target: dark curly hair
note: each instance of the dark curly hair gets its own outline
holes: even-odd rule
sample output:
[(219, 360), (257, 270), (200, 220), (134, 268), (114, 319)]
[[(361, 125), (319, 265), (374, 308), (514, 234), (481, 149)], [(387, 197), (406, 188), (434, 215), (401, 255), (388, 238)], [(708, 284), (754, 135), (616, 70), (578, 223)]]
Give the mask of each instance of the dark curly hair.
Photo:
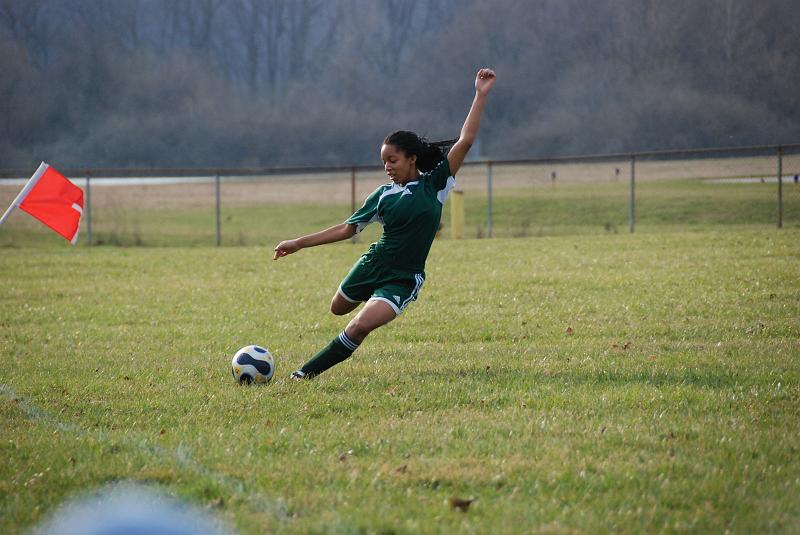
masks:
[(407, 131), (396, 131), (385, 138), (383, 143), (387, 145), (392, 145), (403, 152), (409, 157), (413, 155), (417, 156), (416, 165), (420, 172), (427, 172), (433, 169), (445, 158), (447, 153), (458, 139), (431, 142), (413, 132)]

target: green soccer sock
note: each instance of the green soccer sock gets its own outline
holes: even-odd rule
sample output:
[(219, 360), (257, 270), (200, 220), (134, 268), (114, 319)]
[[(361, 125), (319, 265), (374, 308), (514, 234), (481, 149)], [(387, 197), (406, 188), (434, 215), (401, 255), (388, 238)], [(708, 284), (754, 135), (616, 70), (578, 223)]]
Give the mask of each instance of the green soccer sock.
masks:
[(343, 331), (324, 348), (316, 354), (303, 365), (300, 370), (307, 376), (311, 376), (318, 375), (333, 366), (349, 358), (359, 345), (352, 341)]

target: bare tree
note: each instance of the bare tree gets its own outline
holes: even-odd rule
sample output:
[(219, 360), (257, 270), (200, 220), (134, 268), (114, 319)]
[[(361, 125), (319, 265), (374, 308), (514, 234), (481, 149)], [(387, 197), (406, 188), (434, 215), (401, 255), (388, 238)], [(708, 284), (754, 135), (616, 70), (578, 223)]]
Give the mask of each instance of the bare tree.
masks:
[(374, 160), (375, 140), (392, 128), (407, 127), (435, 137), (453, 135), (472, 93), (468, 81), (481, 64), (494, 66), (503, 80), (482, 125), (481, 147), (487, 155), (521, 157), (547, 154), (780, 141), (800, 136), (796, 97), (800, 79), (800, 13), (793, 0), (711, 0), (707, 2), (640, 0), (129, 0), (120, 2), (89, 0), (0, 0), (0, 163), (26, 166), (35, 155), (56, 153), (70, 164), (97, 165), (241, 164), (348, 163)]

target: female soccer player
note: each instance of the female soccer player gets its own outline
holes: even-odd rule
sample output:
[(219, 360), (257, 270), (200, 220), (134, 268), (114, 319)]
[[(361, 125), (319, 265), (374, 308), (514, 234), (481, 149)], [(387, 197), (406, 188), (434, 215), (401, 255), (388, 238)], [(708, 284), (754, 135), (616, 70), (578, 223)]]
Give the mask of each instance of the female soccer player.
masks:
[(412, 132), (399, 131), (387, 136), (381, 148), (381, 158), (390, 182), (380, 186), (366, 200), (363, 206), (344, 222), (316, 233), (280, 242), (275, 248), (275, 260), (304, 248), (341, 241), (350, 238), (370, 223), (377, 221), (384, 225), (383, 234), (355, 264), (332, 298), (330, 309), (334, 315), (347, 315), (362, 302), (367, 303), (340, 334), (291, 376), (296, 379), (315, 376), (350, 357), (371, 331), (391, 321), (416, 299), (425, 279), (424, 268), (428, 253), (440, 224), (442, 206), (455, 184), (455, 176), (476, 137), (488, 94), (496, 79), (494, 71), (485, 68), (478, 71), (475, 81), (476, 94), (460, 134), (445, 157), (441, 149), (454, 142), (429, 143)]

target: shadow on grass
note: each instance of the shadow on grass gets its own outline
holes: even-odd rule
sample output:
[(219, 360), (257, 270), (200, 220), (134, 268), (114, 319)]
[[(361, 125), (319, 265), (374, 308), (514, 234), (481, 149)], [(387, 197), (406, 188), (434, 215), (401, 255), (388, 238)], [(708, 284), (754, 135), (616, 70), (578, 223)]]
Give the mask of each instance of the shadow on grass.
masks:
[(483, 383), (489, 382), (504, 385), (509, 388), (516, 386), (525, 386), (534, 387), (538, 385), (555, 384), (566, 386), (599, 386), (622, 387), (634, 384), (662, 387), (678, 387), (689, 386), (708, 389), (726, 389), (745, 386), (756, 382), (754, 378), (716, 369), (710, 369), (706, 371), (694, 370), (671, 371), (659, 370), (637, 370), (627, 371), (597, 370), (527, 371), (523, 372), (518, 370), (489, 368), (477, 369), (439, 370), (428, 370), (416, 372), (411, 376), (413, 381), (420, 381), (450, 385), (455, 381), (464, 380)]

